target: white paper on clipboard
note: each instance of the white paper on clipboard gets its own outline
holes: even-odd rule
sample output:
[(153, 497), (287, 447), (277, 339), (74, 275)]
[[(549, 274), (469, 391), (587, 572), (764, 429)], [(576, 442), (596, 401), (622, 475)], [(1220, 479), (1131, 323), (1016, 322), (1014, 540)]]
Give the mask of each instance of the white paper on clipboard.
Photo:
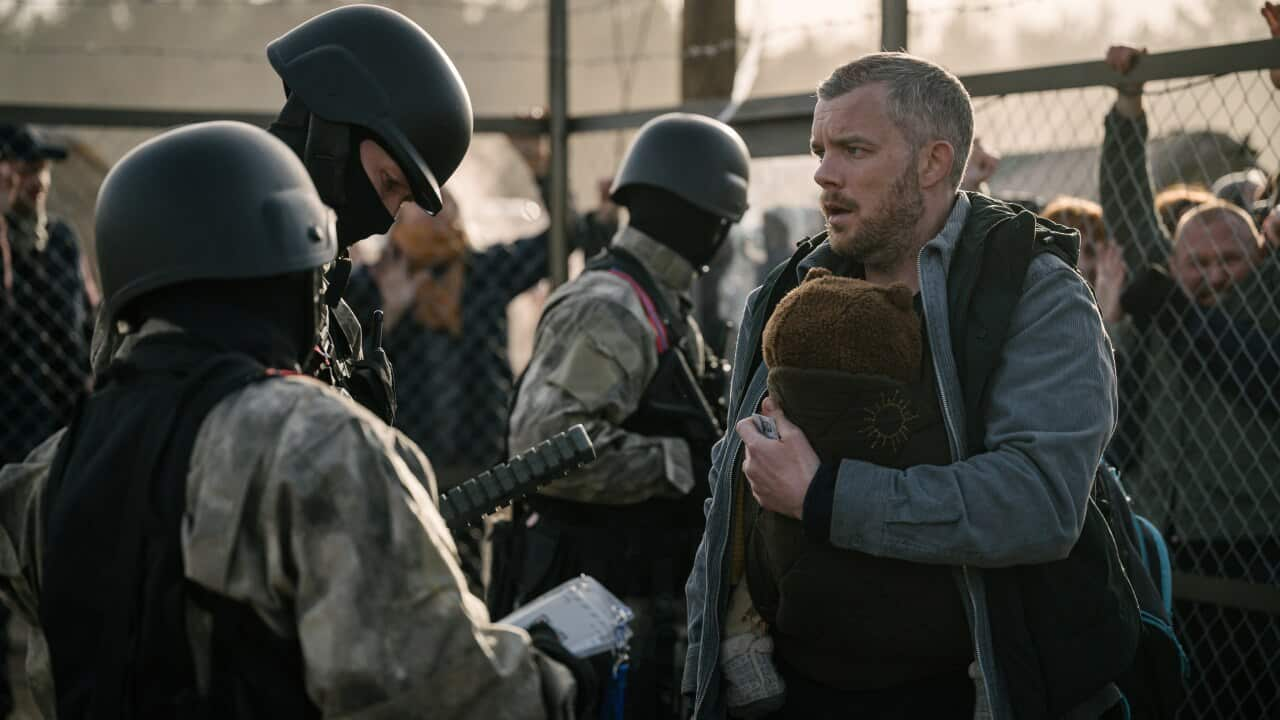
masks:
[(555, 631), (563, 645), (578, 658), (586, 658), (623, 647), (633, 635), (628, 623), (635, 617), (633, 611), (591, 576), (581, 575), (545, 593), (498, 621), (527, 629), (540, 622), (545, 622)]

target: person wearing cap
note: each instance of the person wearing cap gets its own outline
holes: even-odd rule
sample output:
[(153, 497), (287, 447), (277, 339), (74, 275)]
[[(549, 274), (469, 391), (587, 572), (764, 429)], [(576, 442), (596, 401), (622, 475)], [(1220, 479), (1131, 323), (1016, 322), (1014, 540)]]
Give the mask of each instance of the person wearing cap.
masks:
[(706, 117), (678, 113), (659, 116), (641, 128), (627, 152), (610, 192), (614, 201), (628, 210), (629, 221), (579, 277), (558, 289), (547, 301), (537, 330), (530, 365), (518, 385), (509, 424), (509, 447), (524, 447), (575, 423), (584, 423), (599, 453), (595, 464), (540, 489), (495, 543), (495, 564), (489, 599), (493, 607), (525, 601), (582, 572), (597, 578), (637, 612), (625, 698), (626, 718), (675, 717), (680, 704), (678, 660), (684, 624), (683, 589), (702, 530), (702, 502), (708, 495), (706, 471), (716, 431), (696, 435), (687, 418), (699, 412), (691, 407), (708, 400), (695, 383), (671, 385), (680, 365), (699, 376), (707, 364), (707, 352), (698, 326), (690, 315), (692, 283), (746, 210), (750, 158), (744, 141), (729, 126)]
[[(0, 717), (8, 717), (14, 706), (14, 692), (9, 677), (9, 642), (10, 632), (9, 627), (11, 613), (0, 603), (0, 650), (0, 692)], [(6, 154), (7, 144), (14, 131), (13, 126), (0, 125), (0, 216), (4, 215), (9, 209), (13, 193), (13, 177), (11, 163)], [(12, 255), (7, 236), (7, 222), (0, 221), (0, 288), (5, 294), (6, 298), (12, 286)]]
[(288, 145), (303, 161), (322, 198), (337, 213), (338, 253), (326, 276), (327, 327), (315, 354), (305, 366), (308, 371), (343, 389), (390, 424), (394, 420), (396, 395), (391, 365), (381, 347), (371, 347), (366, 358), (361, 325), (342, 297), (351, 269), (347, 248), (366, 237), (387, 232), (394, 221), (413, 222), (421, 213), (434, 214), (442, 208), (441, 188), (463, 159), (471, 141), (473, 117), (468, 92), (451, 60), (433, 38), (413, 21), (392, 9), (370, 5), (350, 5), (327, 11), (299, 25), (267, 45), (268, 60), (283, 82), (286, 101), (269, 131)]
[(51, 183), (52, 163), (67, 158), (66, 149), (49, 141), (42, 133), (25, 126), (7, 126), (0, 141), (10, 195), (4, 218), (4, 238), (0, 240), (0, 369), (0, 387), (6, 388), (0, 399), (0, 464), (21, 460), (36, 445), (64, 423), (87, 379), (88, 308), (78, 237), (70, 225), (47, 214), (47, 199)]
[[(37, 627), (27, 665), (43, 716), (67, 718), (572, 718), (592, 692), (592, 678), (546, 628), (523, 629), (490, 623), (482, 602), (465, 590), (448, 530), (437, 509), (435, 475), (415, 444), (364, 408), (301, 370), (324, 323), (322, 271), (338, 248), (334, 222), (300, 161), (272, 135), (246, 124), (215, 121), (166, 132), (129, 152), (108, 174), (99, 193), (95, 222), (106, 319), (124, 338), (65, 432), (52, 436), (25, 462), (0, 468), (0, 599)], [(206, 210), (208, 197), (219, 197), (218, 215), (195, 225), (183, 221)]]

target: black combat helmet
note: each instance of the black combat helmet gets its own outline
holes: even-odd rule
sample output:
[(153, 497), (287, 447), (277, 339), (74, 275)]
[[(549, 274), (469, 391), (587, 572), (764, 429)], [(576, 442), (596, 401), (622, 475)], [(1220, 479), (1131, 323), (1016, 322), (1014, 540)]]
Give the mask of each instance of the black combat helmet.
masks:
[(630, 146), (609, 192), (614, 200), (625, 206), (625, 192), (631, 186), (647, 185), (669, 191), (695, 206), (727, 221), (738, 222), (746, 211), (750, 156), (744, 142), (735, 130), (723, 123), (705, 116), (680, 113), (671, 113), (654, 118), (641, 127)]
[[(469, 94), (453, 63), (432, 37), (407, 17), (391, 9), (370, 5), (350, 5), (328, 11), (299, 25), (267, 45), (268, 60), (284, 82), (287, 94), (296, 95), (311, 113), (327, 122), (359, 126), (374, 136), (392, 156), (408, 178), (415, 201), (426, 211), (433, 214), (441, 208), (440, 188), (459, 165), (471, 141), (473, 118)], [(333, 173), (316, 172), (316, 160), (323, 162), (326, 149), (313, 150), (310, 138), (304, 160), (328, 200), (325, 178)]]
[(303, 164), (286, 145), (265, 131), (243, 123), (223, 121), (197, 124), (167, 132), (133, 149), (106, 175), (98, 195), (95, 216), (95, 241), (108, 322), (114, 323), (123, 307), (144, 293), (193, 280), (259, 278), (315, 269), (334, 259), (338, 248), (332, 212), (322, 202)]

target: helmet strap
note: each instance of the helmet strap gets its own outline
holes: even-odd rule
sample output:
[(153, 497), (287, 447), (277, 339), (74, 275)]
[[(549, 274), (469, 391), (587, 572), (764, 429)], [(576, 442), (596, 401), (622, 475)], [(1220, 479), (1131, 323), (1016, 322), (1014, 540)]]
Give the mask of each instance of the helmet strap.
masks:
[(347, 198), (345, 182), (352, 144), (350, 134), (351, 126), (328, 121), (310, 113), (303, 159), (322, 199), (331, 207), (339, 208), (345, 205)]

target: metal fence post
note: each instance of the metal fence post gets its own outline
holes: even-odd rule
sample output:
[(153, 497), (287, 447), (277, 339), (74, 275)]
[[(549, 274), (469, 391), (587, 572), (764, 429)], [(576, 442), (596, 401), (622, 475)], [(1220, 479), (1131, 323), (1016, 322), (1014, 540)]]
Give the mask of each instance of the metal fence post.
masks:
[(549, 45), (548, 85), (550, 112), (550, 193), (549, 277), (554, 287), (567, 281), (568, 239), (568, 88), (567, 65), (568, 25), (567, 0), (551, 0), (548, 7)]
[(908, 0), (882, 0), (882, 31), (881, 48), (885, 51), (907, 50), (908, 32)]

